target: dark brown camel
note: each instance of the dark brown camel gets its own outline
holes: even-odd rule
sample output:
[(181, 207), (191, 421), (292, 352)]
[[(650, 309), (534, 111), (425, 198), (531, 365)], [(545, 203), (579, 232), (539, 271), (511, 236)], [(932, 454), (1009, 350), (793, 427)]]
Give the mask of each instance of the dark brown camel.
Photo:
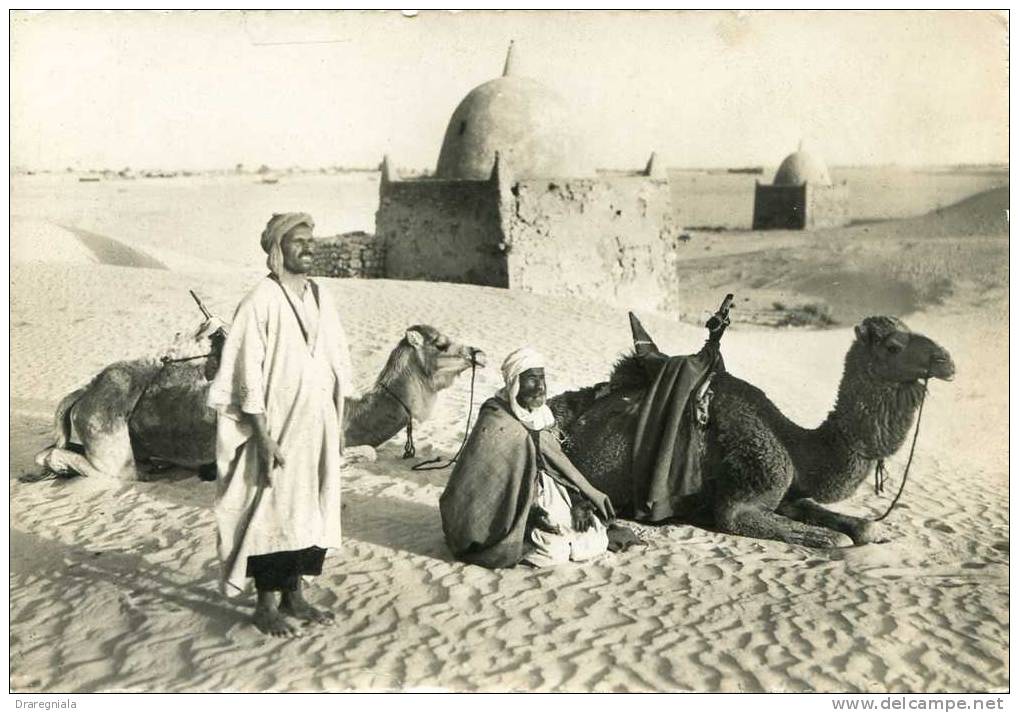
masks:
[[(878, 460), (894, 455), (904, 443), (925, 389), (925, 376), (949, 381), (956, 371), (949, 353), (927, 337), (910, 331), (900, 320), (892, 317), (869, 317), (856, 327), (855, 338), (848, 351), (835, 406), (823, 423), (815, 429), (802, 428), (786, 418), (761, 390), (721, 369), (711, 379), (712, 396), (705, 440), (703, 491), (687, 503), (690, 519), (732, 534), (790, 542), (812, 547), (833, 547), (846, 543), (846, 536), (857, 544), (878, 541), (880, 537), (875, 522), (830, 511), (819, 503), (834, 503), (849, 497), (869, 475)], [(645, 356), (630, 355), (617, 364), (609, 382), (552, 398), (549, 402), (566, 437), (566, 451), (595, 486), (608, 494), (619, 512), (632, 510), (631, 454), (637, 418), (643, 396), (650, 385)], [(665, 358), (635, 320), (635, 347), (653, 358)]]

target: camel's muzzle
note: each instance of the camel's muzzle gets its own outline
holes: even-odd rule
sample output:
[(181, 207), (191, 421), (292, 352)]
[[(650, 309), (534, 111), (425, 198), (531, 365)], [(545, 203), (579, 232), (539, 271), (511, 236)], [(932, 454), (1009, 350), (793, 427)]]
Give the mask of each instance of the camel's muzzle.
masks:
[(947, 381), (951, 381), (954, 377), (956, 372), (956, 368), (953, 361), (946, 351), (932, 357), (929, 366), (929, 371), (930, 377)]

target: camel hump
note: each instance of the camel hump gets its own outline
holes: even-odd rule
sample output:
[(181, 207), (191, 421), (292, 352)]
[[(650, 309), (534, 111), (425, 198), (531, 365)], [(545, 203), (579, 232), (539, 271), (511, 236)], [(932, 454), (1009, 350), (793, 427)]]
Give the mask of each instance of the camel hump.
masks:
[(629, 312), (629, 318), (635, 354), (640, 357), (653, 353), (660, 353), (659, 349), (634, 312)]

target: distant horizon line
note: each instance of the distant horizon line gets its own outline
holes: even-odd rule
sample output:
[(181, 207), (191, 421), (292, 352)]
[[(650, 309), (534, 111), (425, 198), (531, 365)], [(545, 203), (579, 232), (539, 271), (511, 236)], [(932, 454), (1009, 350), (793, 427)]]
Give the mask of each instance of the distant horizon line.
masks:
[[(113, 168), (84, 168), (73, 166), (66, 166), (62, 168), (19, 166), (10, 166), (10, 175), (39, 174), (122, 174), (167, 173), (196, 175), (203, 174), (262, 175), (294, 173), (380, 173), (380, 165), (372, 166), (346, 165), (336, 164), (313, 166), (294, 165), (275, 168), (266, 164), (250, 168), (242, 164), (243, 170), (238, 170), (237, 165), (233, 167), (211, 167), (205, 168), (152, 166)], [(1009, 168), (1009, 162), (958, 162), (936, 163), (883, 162), (879, 163), (853, 163), (829, 164), (830, 169), (877, 168), (904, 168), (908, 169), (929, 168)], [(767, 169), (776, 167), (780, 164), (744, 163), (694, 166), (666, 165), (665, 171), (731, 171), (748, 172), (754, 169)], [(435, 171), (434, 166), (422, 167), (397, 165), (390, 170), (428, 176)], [(642, 167), (604, 167), (596, 167), (595, 172), (629, 172), (640, 171)]]

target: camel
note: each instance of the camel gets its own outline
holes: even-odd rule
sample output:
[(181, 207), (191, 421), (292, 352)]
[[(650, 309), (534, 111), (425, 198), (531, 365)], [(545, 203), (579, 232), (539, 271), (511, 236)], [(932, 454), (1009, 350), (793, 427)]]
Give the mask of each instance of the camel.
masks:
[[(146, 359), (117, 362), (104, 368), (88, 385), (64, 396), (55, 413), (55, 443), (37, 454), (35, 462), (48, 472), (65, 475), (105, 476), (146, 480), (170, 464), (198, 470), (203, 479), (214, 479), (216, 412), (206, 406), (207, 394), (225, 334), (221, 321), (208, 317), (194, 337), (199, 344), (211, 340), (214, 350), (203, 360), (168, 362)], [(409, 326), (370, 390), (360, 396), (346, 398), (343, 430), (346, 447), (377, 447), (417, 420), (428, 420), (439, 392), (449, 387), (464, 370), (485, 365), (485, 355), (480, 349), (457, 344), (430, 325)], [(151, 468), (144, 472), (137, 467), (142, 462)]]
[[(710, 379), (711, 398), (704, 442), (704, 488), (681, 507), (683, 520), (731, 534), (824, 548), (881, 541), (884, 537), (877, 522), (834, 512), (821, 505), (845, 500), (861, 485), (878, 461), (896, 453), (905, 441), (929, 377), (950, 381), (956, 369), (948, 352), (927, 337), (913, 332), (895, 317), (869, 317), (855, 328), (855, 338), (847, 353), (835, 406), (819, 428), (802, 428), (783, 415), (761, 390), (719, 368)], [(553, 397), (549, 404), (564, 435), (566, 452), (594, 486), (609, 494), (618, 512), (633, 512), (629, 466), (641, 399), (653, 380), (646, 366), (667, 359), (632, 314), (635, 352), (617, 362), (609, 382)]]

